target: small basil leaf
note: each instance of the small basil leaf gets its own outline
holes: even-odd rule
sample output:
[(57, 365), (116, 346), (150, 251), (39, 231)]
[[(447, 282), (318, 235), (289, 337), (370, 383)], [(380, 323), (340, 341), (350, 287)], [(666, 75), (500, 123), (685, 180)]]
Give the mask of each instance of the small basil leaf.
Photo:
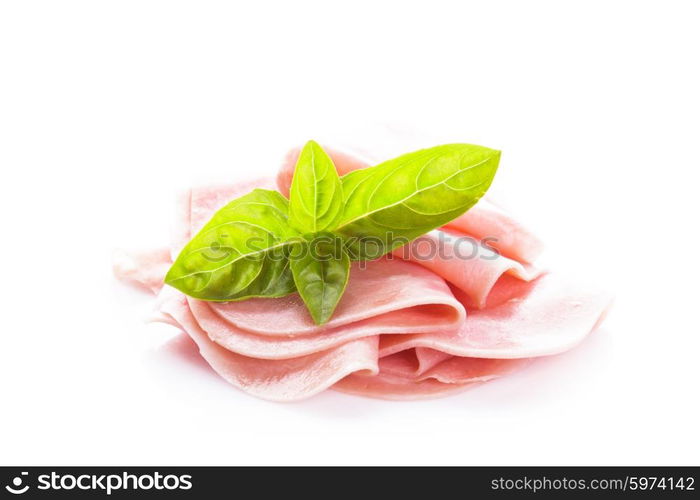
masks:
[(297, 232), (288, 226), (288, 202), (279, 192), (260, 189), (255, 189), (250, 193), (232, 201), (215, 213), (212, 218), (184, 248), (166, 275), (165, 282), (192, 297), (210, 301), (223, 301), (240, 300), (253, 297), (279, 297), (293, 293), (295, 289), (288, 258), (292, 239), (299, 237)]
[(315, 141), (309, 141), (301, 151), (295, 169), (290, 191), (289, 214), (290, 225), (302, 233), (315, 233), (331, 228), (341, 214), (343, 201), (341, 182), (331, 158), (327, 154)]
[(489, 188), (497, 169), (501, 152), (476, 145), (460, 144), (449, 144), (409, 153), (372, 167), (352, 172), (342, 177), (344, 200), (344, 211), (334, 231), (350, 241), (349, 251), (354, 261), (376, 258), (452, 220), (465, 212), (475, 204)]
[(309, 240), (296, 244), (290, 255), (291, 267), (295, 284), (315, 323), (319, 325), (328, 322), (343, 294), (348, 281), (350, 265), (350, 258), (343, 248), (341, 239), (329, 233), (320, 233), (315, 235)]

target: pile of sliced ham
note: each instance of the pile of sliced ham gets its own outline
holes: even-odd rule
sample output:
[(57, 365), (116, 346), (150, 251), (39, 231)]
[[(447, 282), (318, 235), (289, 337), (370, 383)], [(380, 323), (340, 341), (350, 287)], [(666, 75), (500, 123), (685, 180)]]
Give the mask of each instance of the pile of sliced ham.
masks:
[[(162, 283), (164, 275), (181, 248), (224, 204), (256, 187), (278, 189), (287, 196), (298, 151), (290, 152), (276, 180), (264, 179), (242, 184), (191, 189), (178, 203), (178, 225), (172, 248), (122, 256), (115, 264), (115, 273), (124, 280), (147, 287), (157, 294), (157, 319), (183, 329), (196, 343), (202, 356), (220, 376), (245, 392), (267, 400), (288, 401), (304, 399), (329, 388), (353, 394), (390, 399), (410, 399), (440, 396), (510, 373), (537, 357), (552, 355), (572, 349), (597, 327), (612, 299), (600, 290), (566, 280), (554, 273), (543, 272), (533, 265), (542, 248), (540, 241), (506, 213), (484, 200), (453, 222), (376, 261), (353, 264), (347, 290), (330, 322), (316, 326), (298, 295), (223, 303), (195, 300)], [(345, 154), (331, 154), (341, 176), (366, 164)], [(440, 254), (429, 251), (433, 244), (442, 244)]]

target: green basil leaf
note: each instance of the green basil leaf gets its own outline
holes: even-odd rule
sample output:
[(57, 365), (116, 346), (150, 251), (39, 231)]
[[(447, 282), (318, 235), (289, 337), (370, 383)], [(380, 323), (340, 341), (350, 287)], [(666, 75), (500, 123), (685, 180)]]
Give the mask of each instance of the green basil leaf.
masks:
[(334, 231), (350, 240), (349, 251), (354, 261), (376, 258), (452, 220), (465, 212), (475, 204), (489, 188), (497, 169), (501, 152), (476, 145), (460, 144), (449, 144), (409, 153), (372, 167), (352, 172), (342, 177), (345, 209)]
[(225, 301), (240, 300), (253, 297), (280, 297), (294, 292), (295, 288), (288, 258), (292, 242), (299, 234), (288, 225), (288, 202), (281, 194), (275, 191), (256, 189), (250, 193), (232, 201), (215, 213), (212, 218), (184, 248), (166, 275), (165, 282), (192, 297), (210, 301)]
[(341, 239), (329, 233), (320, 233), (313, 236), (311, 240), (296, 244), (290, 256), (291, 267), (295, 284), (315, 323), (319, 325), (328, 322), (343, 294), (348, 281), (350, 265), (350, 258), (343, 248)]
[(301, 151), (295, 169), (290, 191), (289, 214), (290, 225), (302, 233), (315, 233), (331, 228), (336, 222), (342, 211), (343, 200), (341, 182), (331, 158), (315, 141), (309, 141)]

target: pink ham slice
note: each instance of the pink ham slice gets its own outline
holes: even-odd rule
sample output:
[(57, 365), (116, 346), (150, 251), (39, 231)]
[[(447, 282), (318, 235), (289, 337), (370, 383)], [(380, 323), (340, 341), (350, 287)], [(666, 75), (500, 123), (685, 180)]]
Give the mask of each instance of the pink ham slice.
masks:
[(380, 373), (420, 381), (432, 378), (444, 383), (466, 383), (486, 381), (507, 373), (531, 361), (527, 358), (517, 359), (501, 359), (457, 357), (441, 351), (419, 347), (414, 349), (407, 349), (390, 355), (380, 356), (379, 365)]
[(351, 394), (394, 400), (412, 400), (439, 397), (463, 391), (475, 385), (509, 373), (531, 361), (526, 359), (512, 360), (505, 360), (452, 357), (420, 376), (414, 377), (405, 371), (410, 371), (410, 365), (397, 368), (394, 356), (409, 356), (412, 351), (405, 351), (396, 355), (379, 359), (380, 372), (376, 375), (351, 374), (334, 385), (332, 389)]
[[(332, 320), (321, 328), (313, 324), (298, 296), (227, 303), (210, 303), (191, 299), (166, 286), (159, 294), (159, 320), (178, 326), (192, 337), (205, 360), (227, 381), (249, 393), (267, 400), (288, 401), (306, 398), (329, 387), (353, 394), (391, 399), (415, 399), (450, 394), (513, 371), (536, 357), (562, 352), (576, 345), (596, 326), (611, 299), (591, 287), (575, 286), (551, 273), (543, 274), (531, 265), (542, 247), (538, 240), (500, 209), (483, 201), (447, 227), (418, 239), (414, 248), (404, 248), (379, 261), (354, 266), (348, 288)], [(172, 258), (219, 207), (256, 187), (273, 188), (271, 179), (261, 179), (242, 184), (194, 189), (179, 198), (176, 229), (171, 254), (164, 250), (135, 258), (114, 270), (124, 278), (158, 290)], [(290, 152), (276, 180), (280, 190), (285, 193), (291, 180), (298, 150)], [(347, 154), (330, 153), (341, 174), (367, 165)], [(420, 246), (433, 244), (441, 238), (443, 254), (424, 257)], [(474, 258), (453, 258), (457, 252), (474, 254)], [(484, 238), (497, 238), (489, 244), (498, 254), (484, 244)]]
[(168, 317), (167, 322), (177, 325), (189, 335), (197, 345), (202, 356), (218, 374), (228, 382), (250, 394), (264, 399), (276, 401), (294, 401), (307, 398), (324, 390), (351, 373), (378, 374), (377, 359), (377, 336), (368, 337), (348, 342), (333, 349), (304, 356), (280, 360), (267, 360), (248, 357), (231, 352), (212, 341), (200, 326), (188, 305), (188, 300), (181, 294), (166, 288), (165, 292), (172, 295), (161, 297), (160, 312)]
[(543, 244), (539, 239), (501, 209), (486, 199), (482, 199), (469, 211), (449, 223), (446, 228), (470, 235), (493, 246), (503, 255), (527, 263), (533, 263), (543, 251)]
[(502, 359), (526, 358), (557, 354), (575, 347), (595, 328), (611, 302), (611, 296), (594, 287), (575, 284), (554, 274), (547, 274), (531, 282), (520, 282), (515, 279), (505, 279), (497, 284), (494, 292), (503, 297), (510, 297), (501, 303), (481, 310), (470, 311), (467, 319), (457, 331), (434, 332), (417, 335), (385, 335), (381, 337), (380, 356), (386, 356), (411, 348), (430, 348), (457, 356)]
[(332, 320), (320, 328), (308, 319), (308, 312), (298, 296), (294, 295), (278, 299), (259, 299), (221, 304), (190, 300), (191, 308), (199, 323), (208, 333), (210, 338), (231, 351), (260, 358), (279, 359), (304, 355), (333, 347), (354, 339), (388, 333), (400, 334), (457, 331), (464, 322), (465, 312), (461, 303), (457, 301), (443, 280), (419, 267), (402, 261), (380, 261), (370, 263), (365, 271), (354, 267), (345, 293)]
[(149, 290), (154, 293), (158, 293), (163, 286), (163, 279), (172, 263), (169, 248), (158, 249), (145, 251), (131, 251), (133, 252), (117, 251), (113, 257), (113, 271), (115, 275), (123, 281), (144, 289)]
[(411, 400), (435, 398), (461, 392), (475, 385), (477, 383), (444, 383), (434, 379), (427, 379), (418, 381), (403, 377), (380, 373), (375, 376), (365, 376), (352, 374), (342, 379), (333, 386), (334, 390), (350, 394), (381, 399), (396, 400)]
[(418, 264), (440, 276), (464, 292), (465, 303), (480, 309), (486, 306), (487, 299), (497, 281), (505, 274), (511, 275), (528, 282), (540, 275), (540, 270), (530, 266), (500, 255), (485, 247), (473, 238), (450, 230), (441, 231), (435, 230), (394, 251), (393, 255)]
[[(346, 290), (331, 320), (323, 326), (314, 325), (304, 304), (296, 294), (278, 299), (252, 299), (239, 302), (217, 303), (206, 303), (224, 323), (232, 325), (263, 337), (278, 337), (295, 338), (299, 336), (320, 335), (329, 336), (335, 330), (369, 319), (375, 319), (391, 313), (394, 321), (404, 321), (395, 313), (399, 312), (411, 315), (411, 322), (423, 317), (438, 322), (440, 329), (455, 327), (463, 322), (465, 314), (462, 304), (455, 298), (443, 279), (425, 269), (405, 261), (381, 259), (377, 261), (353, 264)], [(420, 331), (425, 331), (425, 327), (420, 327)]]

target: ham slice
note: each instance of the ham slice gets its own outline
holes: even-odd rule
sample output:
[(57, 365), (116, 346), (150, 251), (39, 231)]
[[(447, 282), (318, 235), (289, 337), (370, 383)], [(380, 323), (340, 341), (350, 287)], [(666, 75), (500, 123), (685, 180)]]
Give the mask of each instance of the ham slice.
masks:
[(163, 286), (163, 280), (171, 264), (170, 250), (166, 248), (152, 250), (127, 252), (125, 251), (116, 251), (113, 257), (113, 273), (122, 280), (135, 286), (149, 290), (154, 293), (158, 293)]
[(556, 354), (569, 350), (581, 342), (597, 325), (611, 301), (611, 297), (597, 288), (570, 281), (549, 273), (529, 283), (510, 278), (496, 284), (497, 295), (511, 297), (500, 303), (482, 310), (473, 310), (458, 331), (446, 331), (426, 333), (419, 335), (383, 335), (380, 344), (380, 355), (385, 356), (408, 349), (421, 347), (439, 350), (456, 356), (503, 359), (526, 358)]
[(186, 299), (182, 294), (166, 289), (169, 296), (160, 300), (160, 312), (170, 318), (169, 323), (177, 325), (189, 335), (197, 345), (202, 356), (220, 376), (233, 385), (255, 396), (274, 401), (293, 401), (307, 398), (324, 390), (349, 374), (356, 373), (378, 374), (377, 359), (378, 336), (367, 337), (351, 341), (334, 348), (309, 355), (279, 360), (267, 360), (243, 356), (230, 351), (211, 340), (207, 334), (199, 325)]
[(435, 230), (394, 251), (393, 255), (418, 264), (440, 276), (461, 290), (466, 303), (480, 309), (486, 306), (487, 299), (497, 281), (505, 274), (511, 275), (525, 281), (530, 281), (539, 275), (541, 271), (531, 266), (503, 256), (484, 246), (472, 237), (449, 230)]
[[(432, 378), (444, 383), (466, 383), (486, 381), (509, 372), (530, 361), (529, 358), (511, 359), (474, 358), (454, 356), (442, 351), (419, 347), (414, 349), (406, 349), (391, 355), (380, 356), (379, 367), (381, 373), (413, 380), (420, 381)], [(420, 358), (428, 355), (428, 362)]]
[[(418, 266), (404, 261), (381, 259), (377, 261), (353, 264), (346, 290), (332, 318), (322, 327), (313, 322), (300, 298), (296, 295), (275, 299), (252, 299), (239, 302), (217, 303), (205, 303), (225, 322), (261, 336), (294, 338), (303, 336), (323, 334), (327, 336), (339, 328), (349, 326), (367, 319), (372, 319), (397, 312), (407, 315), (414, 321), (420, 317), (430, 318), (444, 328), (462, 323), (465, 315), (464, 307), (453, 295), (443, 279)], [(402, 321), (397, 314), (393, 314), (394, 321)]]
[(352, 374), (340, 380), (333, 386), (334, 390), (350, 394), (381, 399), (396, 400), (410, 400), (434, 398), (445, 396), (463, 391), (476, 384), (474, 383), (455, 384), (443, 383), (434, 379), (429, 379), (418, 381), (403, 377), (379, 373), (375, 376), (364, 376)]
[(366, 269), (353, 268), (347, 289), (331, 321), (322, 326), (315, 325), (309, 318), (304, 304), (297, 295), (276, 299), (251, 299), (246, 301), (225, 303), (209, 303), (191, 299), (190, 306), (198, 322), (214, 341), (233, 352), (265, 359), (279, 359), (304, 355), (339, 345), (350, 340), (387, 333), (401, 334), (455, 331), (464, 323), (465, 311), (461, 303), (455, 299), (446, 283), (435, 275), (415, 265), (400, 261), (378, 261), (370, 263)]
[(394, 356), (410, 354), (409, 350), (399, 354), (380, 359), (380, 372), (376, 375), (351, 374), (335, 384), (334, 389), (345, 393), (394, 400), (412, 400), (444, 396), (465, 390), (477, 384), (506, 374), (528, 363), (528, 359), (510, 360), (502, 360), (452, 357), (421, 376), (413, 377), (401, 370), (396, 370)]
[[(416, 399), (451, 394), (517, 370), (539, 356), (554, 355), (574, 347), (598, 324), (610, 302), (610, 297), (591, 286), (579, 284), (533, 266), (541, 250), (541, 242), (504, 211), (486, 201), (479, 202), (467, 214), (376, 261), (353, 265), (347, 289), (331, 321), (321, 327), (314, 324), (297, 294), (277, 299), (252, 299), (240, 302), (218, 303), (194, 300), (161, 283), (175, 255), (221, 206), (257, 187), (274, 189), (273, 179), (259, 179), (243, 183), (192, 189), (178, 197), (174, 235), (170, 250), (124, 255), (114, 265), (119, 277), (158, 293), (156, 319), (176, 326), (193, 338), (202, 356), (222, 378), (251, 395), (275, 401), (293, 401), (307, 398), (327, 388), (358, 395), (391, 399)], [(277, 189), (287, 195), (299, 150), (289, 152), (276, 179)], [(363, 161), (343, 153), (330, 151), (340, 174), (367, 166)]]
[(450, 222), (446, 227), (471, 236), (497, 249), (501, 254), (526, 263), (533, 263), (543, 251), (543, 244), (538, 238), (496, 205), (486, 199), (482, 199), (471, 209), (466, 213)]

